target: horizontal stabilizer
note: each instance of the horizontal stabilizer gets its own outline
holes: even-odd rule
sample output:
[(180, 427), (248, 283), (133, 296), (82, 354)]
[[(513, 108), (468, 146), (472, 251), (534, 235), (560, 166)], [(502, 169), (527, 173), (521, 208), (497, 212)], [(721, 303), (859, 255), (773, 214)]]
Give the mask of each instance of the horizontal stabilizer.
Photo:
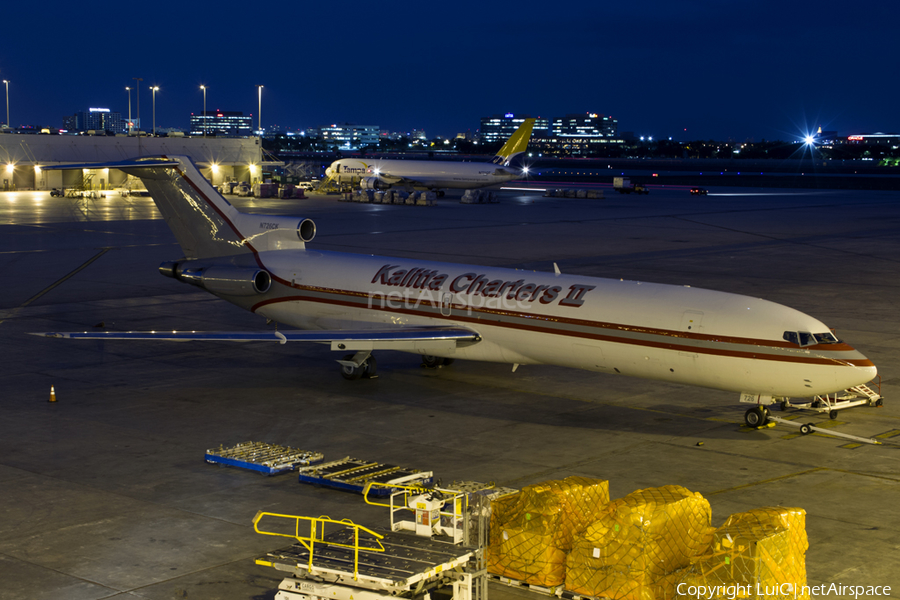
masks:
[(120, 169), (158, 167), (178, 167), (182, 164), (175, 160), (156, 158), (150, 159), (137, 159), (118, 161), (52, 165), (46, 166), (42, 166), (42, 170), (56, 170), (99, 169), (109, 168)]
[(388, 329), (264, 331), (246, 332), (152, 331), (126, 331), (44, 332), (31, 334), (44, 337), (71, 339), (169, 341), (181, 342), (194, 341), (276, 342), (283, 344), (289, 342), (310, 342), (331, 344), (333, 350), (366, 350), (385, 349), (414, 351), (421, 350), (455, 349), (457, 342), (477, 342), (481, 337), (472, 330), (455, 327), (396, 327)]

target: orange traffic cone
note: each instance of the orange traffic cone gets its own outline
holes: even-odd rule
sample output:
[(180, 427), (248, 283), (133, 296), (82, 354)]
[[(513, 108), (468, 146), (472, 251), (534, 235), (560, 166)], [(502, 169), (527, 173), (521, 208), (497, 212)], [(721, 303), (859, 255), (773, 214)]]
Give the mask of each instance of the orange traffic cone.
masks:
[(48, 402), (54, 403), (58, 401), (57, 400), (55, 393), (54, 386), (51, 386), (50, 396)]

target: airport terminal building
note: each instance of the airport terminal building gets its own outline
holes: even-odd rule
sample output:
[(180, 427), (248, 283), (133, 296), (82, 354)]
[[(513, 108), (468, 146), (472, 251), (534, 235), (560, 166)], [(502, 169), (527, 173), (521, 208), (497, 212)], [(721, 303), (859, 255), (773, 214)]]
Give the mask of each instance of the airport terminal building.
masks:
[(262, 167), (274, 163), (265, 161), (259, 138), (169, 137), (121, 136), (79, 136), (0, 134), (0, 190), (47, 190), (65, 187), (81, 188), (88, 179), (92, 189), (108, 189), (124, 185), (128, 178), (123, 172), (115, 170), (82, 175), (76, 171), (44, 171), (41, 167), (51, 165), (119, 161), (143, 156), (184, 155), (191, 157), (204, 175), (215, 185), (232, 180), (252, 182), (261, 176)]

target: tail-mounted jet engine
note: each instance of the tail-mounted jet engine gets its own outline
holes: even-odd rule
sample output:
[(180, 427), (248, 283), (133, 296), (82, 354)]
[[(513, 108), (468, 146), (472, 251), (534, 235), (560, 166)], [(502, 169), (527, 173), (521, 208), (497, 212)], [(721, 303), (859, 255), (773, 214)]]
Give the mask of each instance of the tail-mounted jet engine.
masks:
[(166, 262), (160, 265), (159, 269), (160, 273), (168, 277), (200, 287), (216, 294), (235, 296), (248, 296), (265, 293), (270, 289), (272, 281), (271, 276), (267, 271), (257, 268), (247, 268), (231, 266), (193, 266), (192, 261), (182, 262)]

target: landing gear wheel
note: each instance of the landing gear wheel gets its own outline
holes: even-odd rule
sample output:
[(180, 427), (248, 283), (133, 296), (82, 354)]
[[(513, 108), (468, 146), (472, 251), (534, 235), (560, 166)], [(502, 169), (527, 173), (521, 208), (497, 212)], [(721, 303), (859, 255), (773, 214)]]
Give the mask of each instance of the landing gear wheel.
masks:
[(363, 370), (363, 378), (373, 379), (378, 377), (377, 372), (377, 362), (374, 355), (370, 355), (360, 368)]
[[(365, 362), (364, 364), (358, 367), (347, 365), (341, 365), (341, 375), (348, 380), (357, 380), (361, 378), (366, 370)], [(343, 361), (351, 361), (355, 355), (349, 354), (344, 356)]]
[(761, 406), (756, 406), (746, 411), (745, 416), (745, 422), (748, 427), (755, 428), (763, 427), (766, 423), (768, 418), (768, 412), (766, 408)]
[(804, 435), (808, 435), (808, 434), (812, 433), (812, 429), (813, 425), (811, 424), (804, 424), (800, 426), (800, 433)]
[(782, 412), (786, 411), (788, 407), (788, 403), (787, 400), (783, 400), (780, 404), (780, 409)]
[(434, 369), (439, 367), (445, 364), (446, 359), (442, 357), (438, 357), (429, 355), (422, 355), (422, 366), (429, 369)]
[(837, 419), (838, 415), (838, 411), (836, 410), (831, 410), (828, 415), (830, 419), (834, 420)]

